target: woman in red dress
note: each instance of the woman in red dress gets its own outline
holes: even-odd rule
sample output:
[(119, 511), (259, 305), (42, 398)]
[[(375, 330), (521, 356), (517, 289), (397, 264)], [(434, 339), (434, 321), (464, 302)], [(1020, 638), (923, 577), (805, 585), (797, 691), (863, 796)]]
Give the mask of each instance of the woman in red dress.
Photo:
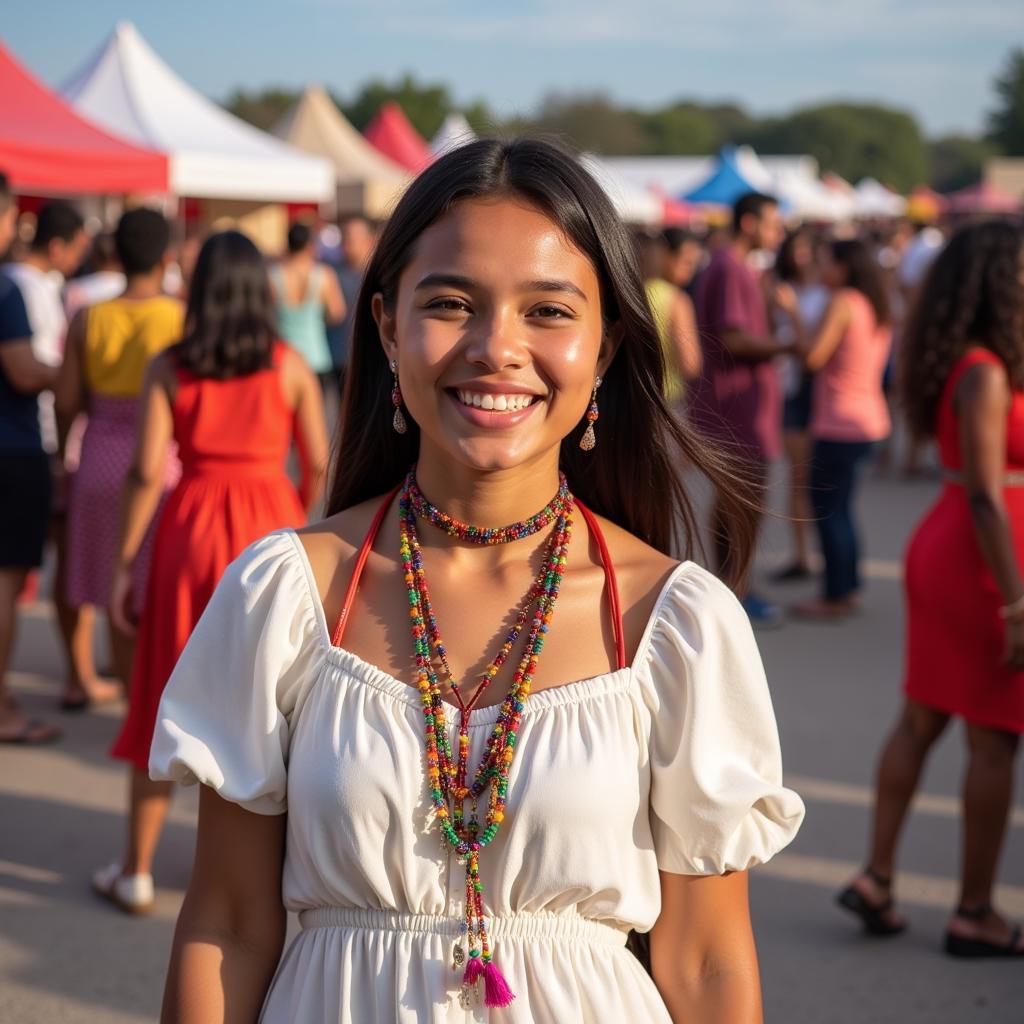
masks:
[[(302, 358), (277, 339), (269, 281), (261, 254), (248, 238), (233, 230), (211, 236), (200, 252), (191, 284), (184, 339), (151, 361), (144, 384), (136, 456), (123, 494), (119, 552), (110, 605), (122, 628), (133, 629), (128, 613), (132, 563), (156, 508), (164, 456), (172, 436), (179, 448), (183, 475), (160, 514), (129, 695), (129, 713), (111, 754), (130, 763), (132, 776), (128, 846), (123, 858), (93, 875), (94, 889), (128, 912), (143, 912), (153, 904), (153, 884), (150, 867), (170, 798), (171, 784), (148, 779), (148, 762), (157, 709), (166, 681), (226, 567), (249, 544), (275, 529), (304, 525), (308, 510), (320, 500), (328, 444), (319, 387)], [(293, 435), (297, 442), (302, 473), (298, 493), (284, 471)]]
[(963, 791), (964, 838), (960, 901), (949, 922), (944, 948), (953, 956), (1024, 956), (1024, 936), (992, 907), (992, 894), (1012, 797), (1014, 763), (1024, 719), (1024, 411), (1024, 234), (1008, 221), (968, 226), (954, 236), (929, 273), (902, 345), (902, 378), (907, 415), (916, 436), (936, 435), (946, 478), (942, 493), (913, 535), (906, 557), (908, 632), (904, 707), (878, 764), (872, 839), (867, 866), (839, 896), (840, 904), (860, 917), (870, 933), (887, 936), (904, 930), (907, 922), (894, 910), (891, 877), (898, 838), (929, 750), (954, 716), (965, 720), (969, 759)]

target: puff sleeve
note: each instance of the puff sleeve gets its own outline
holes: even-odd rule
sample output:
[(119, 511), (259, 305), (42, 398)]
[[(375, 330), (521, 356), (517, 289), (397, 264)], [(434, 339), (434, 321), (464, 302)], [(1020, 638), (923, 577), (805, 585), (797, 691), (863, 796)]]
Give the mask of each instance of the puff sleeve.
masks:
[(324, 654), (311, 592), (291, 534), (283, 531), (268, 535), (245, 550), (226, 570), (177, 663), (160, 702), (150, 756), (151, 779), (206, 784), (228, 800), (256, 813), (271, 815), (285, 813), (290, 715), (302, 693), (311, 685)]
[(650, 820), (659, 869), (678, 874), (718, 874), (746, 869), (767, 860), (793, 840), (805, 813), (800, 796), (782, 785), (781, 751), (773, 709), (762, 663), (748, 618), (733, 594), (716, 577), (690, 562), (677, 570), (664, 593), (639, 670), (641, 693), (650, 717)]

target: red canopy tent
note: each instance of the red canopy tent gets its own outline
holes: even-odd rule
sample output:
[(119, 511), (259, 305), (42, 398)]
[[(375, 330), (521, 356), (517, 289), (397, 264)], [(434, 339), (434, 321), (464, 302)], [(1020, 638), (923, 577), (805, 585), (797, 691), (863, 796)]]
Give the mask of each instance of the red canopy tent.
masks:
[(950, 212), (958, 214), (1011, 214), (1020, 212), (1022, 205), (1021, 200), (1006, 194), (988, 183), (982, 182), (947, 195)]
[(433, 161), (434, 156), (425, 140), (419, 135), (397, 103), (392, 101), (383, 105), (364, 133), (364, 137), (377, 149), (396, 163), (412, 172), (419, 172)]
[(164, 155), (132, 144), (107, 133), (79, 116), (64, 101), (24, 68), (0, 41), (0, 170), (7, 175), (14, 190), (52, 194), (113, 194), (167, 192), (168, 188), (168, 163)]

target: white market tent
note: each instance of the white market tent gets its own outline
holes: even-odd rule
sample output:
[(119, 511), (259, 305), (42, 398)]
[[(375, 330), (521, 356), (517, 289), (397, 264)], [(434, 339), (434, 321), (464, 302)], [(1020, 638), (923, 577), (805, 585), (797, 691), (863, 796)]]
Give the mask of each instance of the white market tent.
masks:
[(609, 161), (592, 154), (582, 154), (581, 161), (611, 200), (620, 218), (629, 224), (648, 225), (660, 224), (663, 217), (663, 200), (649, 190), (635, 185), (619, 174), (609, 165)]
[(338, 188), (338, 209), (339, 213), (358, 212), (373, 218), (382, 218), (386, 216), (411, 178), (410, 173), (390, 160), (369, 143), (344, 116), (322, 86), (309, 85), (296, 103), (273, 129), (274, 135), (303, 151), (329, 159), (334, 169)]
[[(677, 197), (690, 193), (712, 174), (717, 164), (717, 156), (690, 156), (604, 157), (601, 162), (620, 179), (640, 189), (653, 190), (668, 196)], [(766, 173), (769, 181), (763, 186), (771, 191), (782, 176), (817, 179), (818, 166), (814, 158), (806, 155), (761, 156), (746, 147), (737, 147), (737, 161), (745, 177), (752, 182)]]
[(470, 126), (464, 115), (458, 112), (453, 112), (448, 114), (429, 144), (432, 154), (440, 155), (477, 139), (477, 135)]
[(272, 202), (322, 202), (334, 199), (335, 186), (333, 169), (327, 160), (307, 155), (237, 118), (197, 92), (164, 63), (130, 23), (120, 23), (101, 48), (59, 90), (79, 114), (120, 136), (168, 155), (170, 191), (179, 196)]
[(853, 196), (856, 216), (864, 218), (886, 218), (902, 216), (906, 212), (907, 200), (886, 187), (873, 178), (868, 177), (863, 179), (855, 186)]

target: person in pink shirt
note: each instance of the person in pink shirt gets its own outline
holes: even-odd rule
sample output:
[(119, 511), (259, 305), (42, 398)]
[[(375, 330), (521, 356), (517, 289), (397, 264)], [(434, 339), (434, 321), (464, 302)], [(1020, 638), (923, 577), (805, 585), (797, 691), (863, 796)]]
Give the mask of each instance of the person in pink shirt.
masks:
[[(883, 376), (891, 345), (891, 323), (887, 292), (881, 271), (867, 246), (859, 240), (837, 240), (830, 245), (822, 269), (822, 280), (834, 293), (819, 330), (806, 346), (805, 366), (816, 373), (810, 427), (813, 444), (810, 482), (812, 507), (825, 564), (823, 595), (819, 600), (795, 606), (792, 612), (806, 618), (837, 619), (856, 609), (861, 582), (859, 568), (860, 541), (852, 513), (858, 473), (876, 445), (890, 434), (891, 422), (883, 390)], [(794, 298), (781, 295), (776, 298), (791, 309), (796, 307)], [(794, 320), (798, 334), (802, 331), (798, 315)]]

